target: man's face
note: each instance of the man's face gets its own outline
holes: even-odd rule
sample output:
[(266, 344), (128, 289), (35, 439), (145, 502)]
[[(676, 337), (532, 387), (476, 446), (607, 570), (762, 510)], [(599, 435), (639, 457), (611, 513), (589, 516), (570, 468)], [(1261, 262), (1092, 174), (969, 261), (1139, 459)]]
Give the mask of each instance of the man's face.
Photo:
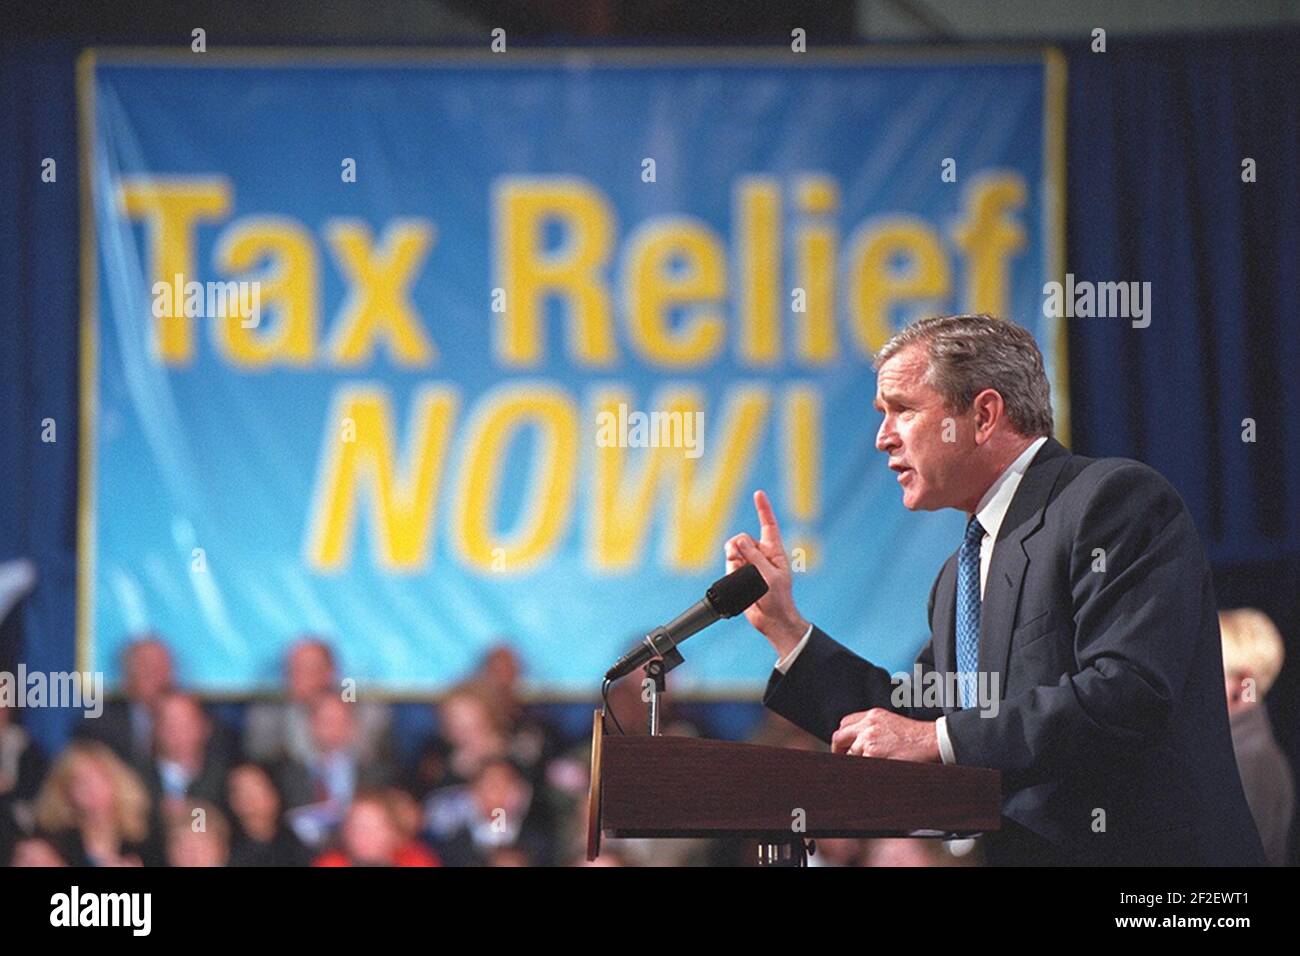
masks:
[(967, 497), (969, 455), (974, 446), (973, 425), (967, 416), (959, 416), (945, 407), (941, 394), (924, 380), (928, 369), (928, 356), (924, 343), (916, 343), (895, 354), (882, 365), (877, 374), (877, 392), (874, 407), (885, 416), (876, 436), (876, 448), (889, 454), (889, 467), (896, 472), (903, 491), (903, 505), (910, 510), (936, 510), (947, 507), (960, 507)]
[(312, 736), (318, 750), (323, 753), (331, 753), (349, 746), (353, 741), (355, 727), (350, 705), (339, 698), (327, 695), (321, 698), (311, 713), (310, 724)]
[(287, 669), (288, 696), (295, 702), (305, 703), (321, 692), (331, 688), (335, 680), (330, 655), (319, 644), (303, 642), (294, 647), (289, 654)]
[(518, 680), (520, 668), (518, 659), (511, 648), (504, 646), (493, 649), (489, 654), (484, 665), (484, 675), (493, 686), (503, 690), (512, 690)]
[(279, 813), (279, 798), (271, 781), (261, 769), (251, 766), (243, 766), (232, 772), (228, 779), (228, 802), (235, 815), (239, 818), (265, 816), (274, 819)]
[(157, 641), (143, 640), (130, 647), (125, 662), (125, 680), (128, 696), (140, 703), (152, 703), (172, 687), (173, 679), (171, 655), (164, 645)]
[(174, 695), (165, 699), (158, 710), (156, 730), (158, 753), (168, 759), (180, 760), (191, 759), (202, 752), (207, 743), (208, 729), (206, 719), (198, 704), (191, 699), (180, 695)]
[(181, 826), (174, 832), (167, 848), (168, 861), (171, 866), (187, 868), (224, 866), (227, 859), (227, 852), (221, 839), (214, 833), (207, 831), (194, 831), (188, 826)]
[(401, 846), (402, 840), (401, 834), (397, 831), (386, 809), (376, 801), (362, 800), (353, 804), (343, 826), (342, 839), (347, 852), (354, 860), (365, 863), (390, 863)]

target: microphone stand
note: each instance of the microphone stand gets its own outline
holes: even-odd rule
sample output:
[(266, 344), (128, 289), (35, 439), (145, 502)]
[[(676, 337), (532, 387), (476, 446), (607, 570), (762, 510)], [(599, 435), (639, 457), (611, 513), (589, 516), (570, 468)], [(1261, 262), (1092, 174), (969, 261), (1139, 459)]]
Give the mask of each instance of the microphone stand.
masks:
[(674, 647), (667, 651), (662, 657), (651, 660), (643, 669), (644, 676), (643, 689), (649, 683), (650, 694), (648, 700), (648, 731), (651, 736), (661, 736), (661, 695), (666, 692), (666, 676), (668, 672), (683, 663), (684, 659), (678, 650)]

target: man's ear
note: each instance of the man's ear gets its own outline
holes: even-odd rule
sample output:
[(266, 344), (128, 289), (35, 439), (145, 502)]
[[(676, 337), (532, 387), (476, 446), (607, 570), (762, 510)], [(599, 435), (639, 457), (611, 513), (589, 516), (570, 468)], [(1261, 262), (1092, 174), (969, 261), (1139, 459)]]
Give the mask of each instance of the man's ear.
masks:
[(996, 390), (989, 388), (982, 391), (976, 395), (973, 401), (973, 406), (975, 413), (975, 437), (977, 444), (982, 444), (990, 438), (993, 430), (1001, 421), (1005, 413), (1005, 406), (1001, 395)]

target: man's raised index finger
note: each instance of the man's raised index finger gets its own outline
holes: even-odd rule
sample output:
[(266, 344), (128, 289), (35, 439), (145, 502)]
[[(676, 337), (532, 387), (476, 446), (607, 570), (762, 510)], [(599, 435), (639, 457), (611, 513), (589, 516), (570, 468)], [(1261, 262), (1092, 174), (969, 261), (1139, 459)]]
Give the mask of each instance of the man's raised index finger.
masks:
[(764, 491), (759, 490), (754, 493), (754, 501), (759, 520), (762, 540), (780, 545), (781, 538), (778, 524), (769, 500)]

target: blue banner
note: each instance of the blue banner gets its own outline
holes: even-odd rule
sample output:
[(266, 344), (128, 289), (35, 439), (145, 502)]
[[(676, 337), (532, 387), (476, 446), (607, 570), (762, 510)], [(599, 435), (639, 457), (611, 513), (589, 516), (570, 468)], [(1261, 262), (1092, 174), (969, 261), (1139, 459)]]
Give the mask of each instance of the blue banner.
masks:
[[(892, 668), (906, 665), (926, 636), (925, 607), (935, 573), (962, 535), (958, 514), (909, 514), (875, 441), (873, 351), (909, 319), (945, 311), (989, 311), (1031, 326), (1044, 350), (1060, 404), (1065, 394), (1058, 326), (1042, 314), (1043, 284), (1059, 277), (1061, 196), (1057, 65), (1048, 57), (970, 61), (815, 59), (758, 52), (659, 58), (649, 52), (381, 59), (345, 54), (87, 58), (82, 68), (92, 198), (87, 223), (80, 627), (83, 662), (118, 681), (117, 654), (130, 634), (155, 630), (173, 643), (187, 681), (204, 692), (242, 694), (276, 683), (285, 644), (306, 631), (334, 641), (344, 675), (386, 693), (436, 693), (466, 675), (489, 644), (508, 638), (521, 653), (533, 691), (585, 695), (637, 636), (691, 604), (722, 571), (724, 538), (756, 527), (751, 491), (768, 490), (793, 553), (799, 607), (838, 639)], [(674, 691), (757, 695), (774, 661), (767, 643), (739, 619), (689, 643)]]

